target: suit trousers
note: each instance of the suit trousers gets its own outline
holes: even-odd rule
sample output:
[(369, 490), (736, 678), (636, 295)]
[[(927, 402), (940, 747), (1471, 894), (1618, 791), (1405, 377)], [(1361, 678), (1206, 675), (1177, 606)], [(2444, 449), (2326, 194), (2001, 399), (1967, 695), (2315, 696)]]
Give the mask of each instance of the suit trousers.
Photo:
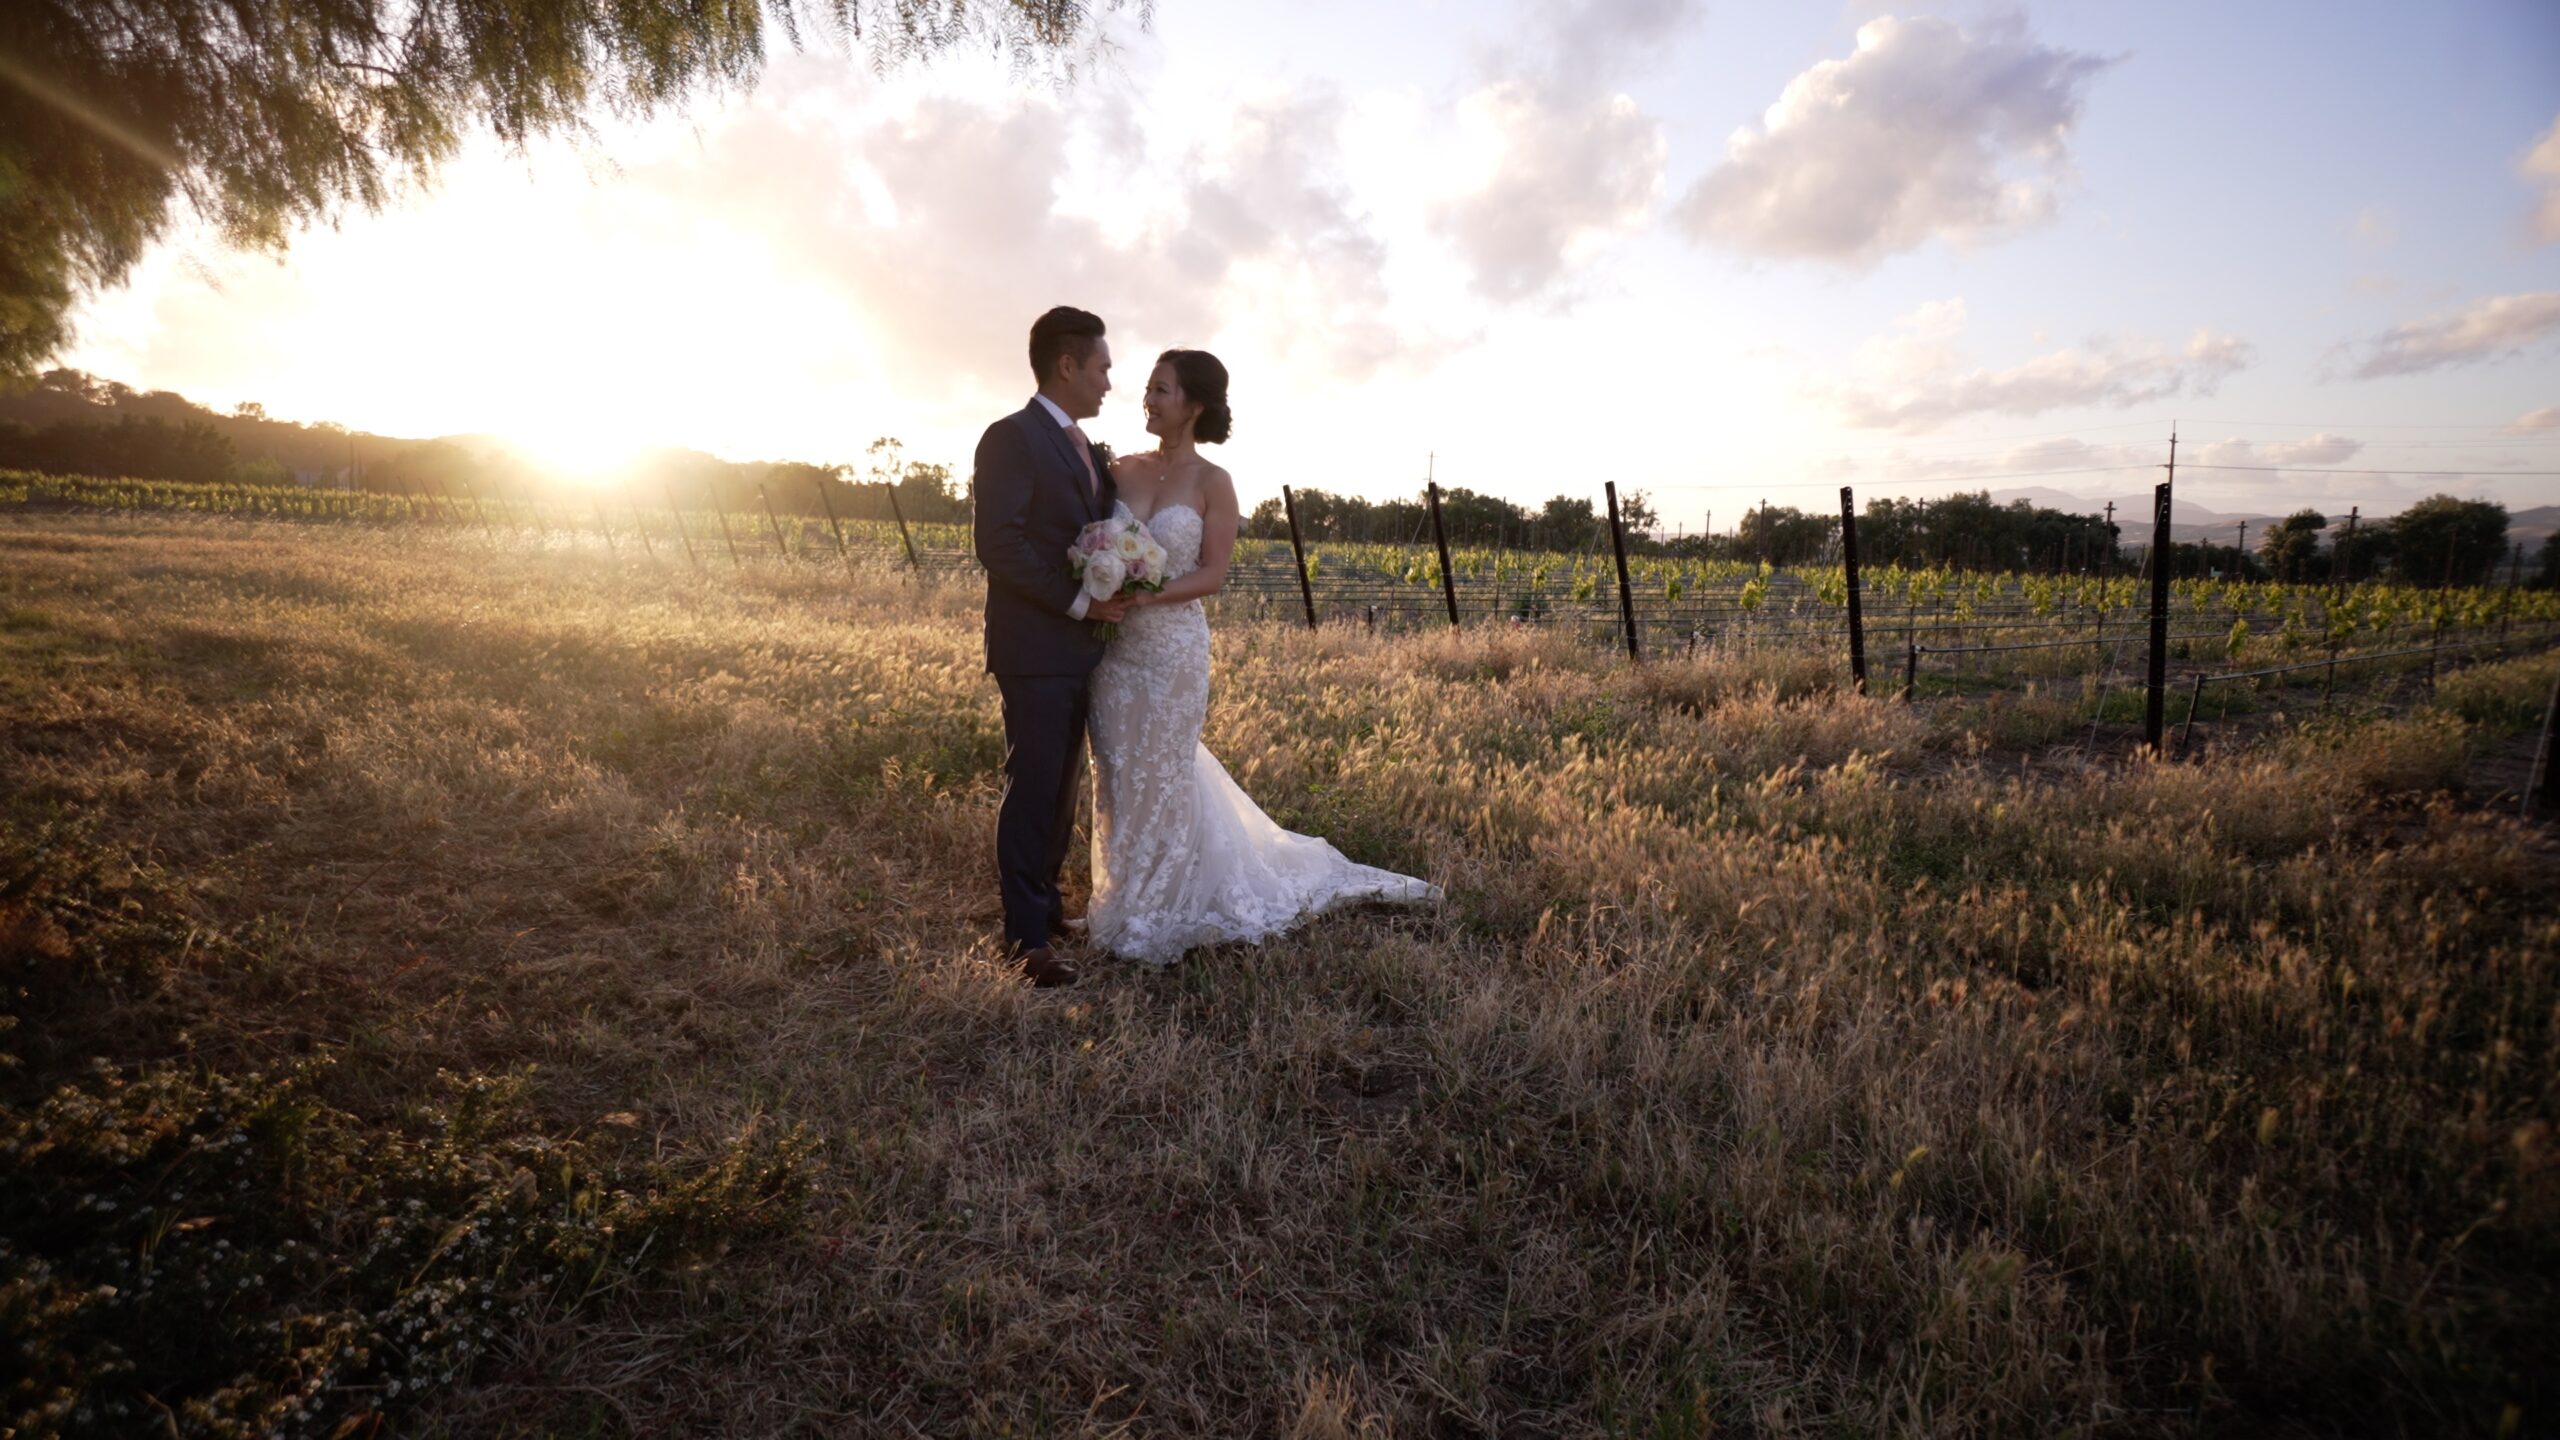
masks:
[(1006, 748), (1006, 782), (997, 824), (997, 861), (1006, 940), (1023, 950), (1049, 945), (1051, 924), (1066, 917), (1059, 884), (1074, 828), (1084, 770), (1091, 683), (1089, 675), (998, 675)]

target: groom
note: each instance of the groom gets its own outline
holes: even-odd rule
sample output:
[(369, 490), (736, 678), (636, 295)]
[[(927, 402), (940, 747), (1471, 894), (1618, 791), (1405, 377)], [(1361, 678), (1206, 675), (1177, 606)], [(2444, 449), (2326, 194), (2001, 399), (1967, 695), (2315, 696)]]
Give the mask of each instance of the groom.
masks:
[(1126, 601), (1090, 601), (1069, 573), (1067, 553), (1084, 525), (1109, 516), (1115, 495), (1105, 456), (1087, 439), (1078, 422), (1096, 416), (1109, 386), (1110, 355), (1101, 318), (1063, 305), (1044, 314), (1030, 327), (1029, 358), (1039, 387), (1029, 406), (988, 426), (974, 453), (974, 549), (988, 576), (985, 616), (986, 667), (1000, 686), (1007, 751), (996, 847), (1007, 951), (1016, 969), (1041, 989), (1075, 984), (1078, 974), (1051, 946), (1069, 932), (1059, 882), (1074, 824), (1084, 759), (1091, 674), (1104, 652), (1099, 623), (1121, 620)]

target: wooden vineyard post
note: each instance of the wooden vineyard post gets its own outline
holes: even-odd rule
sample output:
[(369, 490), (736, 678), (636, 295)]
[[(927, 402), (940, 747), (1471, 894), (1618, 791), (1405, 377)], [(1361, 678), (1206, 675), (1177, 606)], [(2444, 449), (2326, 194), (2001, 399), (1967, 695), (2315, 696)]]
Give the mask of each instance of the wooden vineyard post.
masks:
[(633, 515), (635, 527), (644, 545), (644, 552), (654, 561), (654, 545), (646, 528), (644, 519), (635, 499), (626, 487), (625, 496), (626, 502)]
[(1459, 613), (1454, 591), (1454, 578), (1443, 524), (1440, 494), (1435, 481), (1428, 481), (1426, 490), (1443, 588), (1448, 619), (1453, 629), (1459, 626)]
[(601, 532), (608, 547), (609, 556), (618, 554), (618, 549), (610, 530), (610, 526), (599, 493), (591, 496)]
[(467, 480), (462, 480), (462, 484), (466, 497), (471, 500), (475, 516), (479, 520), (485, 535), (494, 538), (494, 532), (489, 523), (476, 491)]
[(1284, 512), (1288, 523), (1296, 573), (1301, 594), (1306, 624), (1311, 631), (1319, 628), (1312, 600), (1311, 586), (1291, 487), (1283, 485)]
[(784, 538), (764, 484), (760, 481), (757, 488), (762, 507), (767, 515), (771, 529), (776, 541), (778, 555), (786, 559), (790, 558), (788, 547)]
[(2519, 583), (2523, 551), (2522, 542), (2518, 541), (2513, 544), (2511, 551), (2509, 580), (2501, 600), (2499, 615), (2499, 638), (2502, 644), (2507, 637), (2510, 617)]
[[(2202, 686), (2206, 678), (2204, 671), (2198, 671), (2193, 678), (2189, 710), (2183, 721), (2178, 743), (2179, 754), (2187, 753), (2200, 704)], [(2223, 712), (2227, 714), (2228, 704), (2227, 699)]]
[(2430, 694), (2434, 694), (2438, 676), (2439, 655), (2443, 644), (2444, 633), (2448, 626), (2448, 611), (2450, 591), (2455, 573), (2459, 544), (2458, 530), (2448, 541), (2446, 566), (2435, 616), (2428, 660), (2427, 686)]
[(1624, 640), (1630, 661), (1641, 660), (1632, 605), (1632, 595), (1624, 548), (1620, 507), (1614, 481), (1607, 481), (1605, 490), (1618, 586)]
[(2145, 705), (2145, 745), (2154, 755), (2161, 753), (2165, 724), (2165, 691), (2170, 599), (2170, 566), (2173, 555), (2171, 525), (2176, 437), (2172, 434), (2168, 478), (2155, 488), (2155, 528), (2150, 562), (2151, 587)]
[(1867, 694), (1868, 680), (1863, 629), (1861, 586), (1856, 531), (1856, 520), (1852, 487), (1843, 486), (1840, 491), (1842, 526), (1842, 542), (1851, 666), (1855, 691), (1861, 695)]
[[(440, 477), (436, 482), (439, 491), (443, 496), (446, 507), (458, 524), (461, 519), (459, 508), (453, 501), (449, 492)], [(480, 522), (485, 536), (489, 533), (485, 516), (480, 516)], [(475, 498), (475, 512), (477, 509), (477, 503)]]
[(841, 559), (845, 560), (850, 572), (850, 556), (838, 519), (833, 509), (827, 486), (828, 482), (826, 476), (820, 476), (815, 482), (815, 487), (828, 521)]
[(733, 532), (727, 524), (725, 510), (718, 495), (716, 483), (706, 478), (706, 488), (727, 548), (733, 559), (733, 568), (742, 568), (742, 563), (735, 545)]
[(2532, 772), (2522, 800), (2523, 813), (2529, 817), (2537, 810), (2550, 811), (2560, 807), (2560, 752), (2554, 747), (2560, 747), (2560, 676), (2555, 676), (2552, 694), (2547, 706)]
[(680, 504), (671, 486), (668, 495), (671, 511), (689, 562), (698, 573), (701, 568), (701, 563), (690, 541), (689, 530), (683, 521)]
[(920, 571), (920, 563), (898, 500), (894, 483), (883, 482), (883, 487), (900, 534), (902, 543), (911, 571)]

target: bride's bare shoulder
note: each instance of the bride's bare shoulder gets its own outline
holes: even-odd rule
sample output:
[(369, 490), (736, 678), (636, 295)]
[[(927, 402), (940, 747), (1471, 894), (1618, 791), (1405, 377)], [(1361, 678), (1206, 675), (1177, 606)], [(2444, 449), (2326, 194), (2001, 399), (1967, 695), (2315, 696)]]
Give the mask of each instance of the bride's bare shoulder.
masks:
[(1164, 456), (1155, 452), (1141, 452), (1137, 454), (1113, 456), (1110, 466), (1115, 478), (1150, 477), (1161, 475), (1164, 469)]

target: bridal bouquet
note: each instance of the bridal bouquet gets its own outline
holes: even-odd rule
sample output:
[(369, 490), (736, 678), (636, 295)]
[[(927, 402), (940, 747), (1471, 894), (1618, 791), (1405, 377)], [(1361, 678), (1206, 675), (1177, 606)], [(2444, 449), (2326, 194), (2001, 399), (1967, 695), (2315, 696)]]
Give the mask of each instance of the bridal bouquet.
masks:
[[(1139, 521), (1132, 517), (1115, 517), (1086, 525), (1067, 555), (1070, 571), (1093, 601), (1107, 601), (1140, 591), (1161, 591), (1166, 579), (1167, 553)], [(1106, 640), (1117, 633), (1117, 624), (1105, 622), (1102, 634)]]

